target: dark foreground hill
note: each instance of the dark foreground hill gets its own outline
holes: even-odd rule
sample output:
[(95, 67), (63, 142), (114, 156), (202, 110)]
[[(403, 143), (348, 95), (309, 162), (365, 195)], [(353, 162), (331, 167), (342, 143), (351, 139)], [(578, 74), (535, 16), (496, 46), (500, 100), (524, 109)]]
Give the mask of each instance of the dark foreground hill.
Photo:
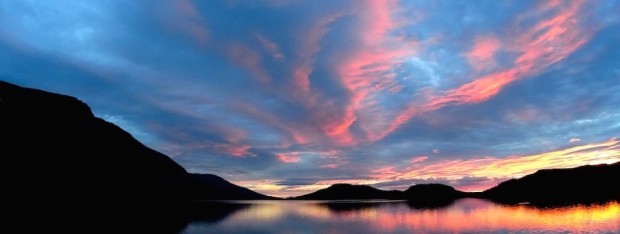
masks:
[(89, 107), (75, 98), (33, 89), (24, 88), (0, 81), (0, 125), (4, 136), (2, 152), (6, 169), (13, 177), (8, 178), (11, 189), (4, 190), (7, 194), (22, 198), (43, 199), (71, 204), (80, 201), (103, 201), (128, 202), (122, 205), (136, 204), (140, 201), (157, 201), (163, 204), (176, 203), (187, 200), (188, 175), (184, 169), (166, 156), (143, 145), (122, 129), (93, 115)]
[(514, 179), (506, 181), (493, 188), (487, 190), (482, 193), (482, 197), (496, 201), (506, 203), (515, 203), (526, 202), (543, 205), (548, 204), (550, 205), (559, 204), (601, 202), (612, 200), (620, 201), (620, 188), (617, 184), (620, 179), (620, 162), (608, 165), (590, 165), (567, 169), (554, 169), (540, 170), (535, 173), (523, 177), (519, 179)]
[(192, 198), (196, 200), (268, 200), (279, 199), (277, 198), (268, 196), (258, 193), (246, 188), (233, 184), (226, 180), (218, 176), (210, 174), (190, 174), (195, 184), (193, 187)]
[[(14, 218), (34, 216), (56, 221), (61, 218), (60, 212), (72, 217), (61, 219), (76, 224), (87, 221), (104, 222), (109, 226), (114, 219), (128, 218), (135, 223), (137, 218), (148, 218), (149, 227), (157, 228), (157, 220), (168, 219), (189, 203), (191, 199), (201, 200), (218, 199), (267, 199), (271, 198), (232, 184), (216, 176), (210, 175), (190, 175), (183, 168), (168, 157), (143, 145), (122, 129), (93, 115), (89, 107), (75, 98), (33, 89), (24, 88), (0, 81), (0, 117), (2, 168), (2, 187), (4, 201), (9, 205), (3, 210)], [(457, 199), (463, 197), (480, 197), (506, 203), (529, 202), (543, 204), (555, 204), (620, 200), (620, 187), (615, 184), (620, 178), (620, 162), (610, 165), (586, 166), (570, 169), (542, 170), (519, 179), (510, 180), (479, 194), (463, 193), (444, 185), (416, 185), (405, 191), (385, 191), (362, 185), (339, 184), (293, 199), (318, 200), (375, 199), (405, 199), (422, 204)]]
[(213, 188), (207, 187), (205, 183), (199, 183), (179, 165), (168, 157), (143, 145), (119, 127), (94, 116), (87, 105), (75, 98), (34, 89), (24, 88), (0, 80), (0, 126), (2, 137), (0, 151), (3, 161), (3, 179), (2, 184), (3, 198), (17, 209), (10, 212), (13, 217), (37, 215), (49, 219), (60, 216), (55, 212), (61, 211), (65, 214), (73, 214), (72, 218), (81, 218), (95, 221), (103, 214), (113, 214), (99, 221), (110, 222), (114, 219), (123, 217), (133, 219), (147, 216), (154, 219), (159, 215), (170, 216), (189, 203), (190, 199), (194, 198), (203, 200), (213, 197), (235, 196), (229, 199), (252, 199), (260, 197), (255, 193), (233, 186)]

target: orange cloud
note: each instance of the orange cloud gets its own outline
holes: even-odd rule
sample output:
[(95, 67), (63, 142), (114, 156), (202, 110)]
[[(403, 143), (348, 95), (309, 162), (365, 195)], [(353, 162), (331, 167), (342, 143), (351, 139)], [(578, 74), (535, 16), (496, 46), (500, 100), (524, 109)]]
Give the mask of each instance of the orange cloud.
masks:
[(478, 71), (483, 70), (492, 66), (496, 63), (493, 57), (497, 51), (501, 48), (501, 43), (496, 37), (491, 35), (486, 36), (480, 36), (475, 39), (473, 48), (468, 52), (466, 53), (466, 57), (469, 63)]
[(390, 178), (399, 175), (399, 173), (395, 171), (395, 167), (385, 167), (383, 168), (377, 169), (372, 171), (372, 173), (370, 176), (371, 178), (376, 179), (381, 179)]
[(443, 178), (455, 180), (465, 177), (508, 178), (518, 178), (534, 172), (541, 169), (558, 168), (568, 168), (575, 167), (587, 164), (595, 164), (612, 163), (620, 161), (620, 140), (613, 138), (607, 141), (577, 146), (565, 149), (532, 155), (518, 156), (512, 156), (504, 158), (488, 157), (464, 160), (447, 160), (410, 169), (411, 170), (403, 171), (398, 175), (387, 179), (416, 179)]
[[(403, 170), (396, 166), (389, 166), (372, 170), (369, 174), (369, 179), (322, 180), (310, 185), (292, 186), (284, 186), (278, 185), (278, 190), (260, 190), (267, 194), (276, 195), (295, 196), (315, 191), (336, 183), (365, 184), (370, 185), (399, 180), (415, 180), (444, 181), (462, 191), (482, 191), (492, 187), (505, 180), (512, 178), (518, 178), (535, 172), (542, 169), (559, 168), (571, 168), (589, 164), (594, 165), (608, 163), (614, 163), (620, 161), (620, 140), (613, 138), (606, 141), (582, 145), (559, 150), (530, 155), (516, 155), (503, 158), (495, 157), (483, 157), (464, 160), (447, 160), (436, 162), (428, 162), (425, 156), (415, 157), (410, 161), (410, 165)], [(299, 154), (283, 154), (281, 161), (289, 160)], [(320, 168), (338, 168), (338, 164), (325, 164)], [(477, 179), (473, 182), (461, 184), (457, 183), (468, 178)]]
[(428, 156), (417, 156), (419, 157), (415, 157), (410, 160), (409, 161), (410, 164), (414, 164), (417, 163), (422, 162), (428, 159)]

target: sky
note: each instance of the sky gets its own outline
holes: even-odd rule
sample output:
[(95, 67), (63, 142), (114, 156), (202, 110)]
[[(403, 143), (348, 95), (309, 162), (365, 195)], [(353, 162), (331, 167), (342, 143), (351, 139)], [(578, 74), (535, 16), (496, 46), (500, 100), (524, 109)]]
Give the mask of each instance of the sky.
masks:
[(74, 96), (87, 103), (96, 115), (123, 128), (146, 145), (171, 157), (190, 172), (213, 174), (265, 194), (284, 197), (304, 194), (337, 183), (367, 184), (382, 189), (404, 189), (418, 183), (444, 183), (466, 191), (482, 191), (510, 178), (517, 178), (545, 168), (563, 168), (620, 161), (620, 1), (536, 1), (524, 0), (502, 1), (401, 1), (381, 0), (323, 1), (277, 0), (247, 1), (237, 0), (59, 1), (0, 1), (0, 79), (20, 85)]

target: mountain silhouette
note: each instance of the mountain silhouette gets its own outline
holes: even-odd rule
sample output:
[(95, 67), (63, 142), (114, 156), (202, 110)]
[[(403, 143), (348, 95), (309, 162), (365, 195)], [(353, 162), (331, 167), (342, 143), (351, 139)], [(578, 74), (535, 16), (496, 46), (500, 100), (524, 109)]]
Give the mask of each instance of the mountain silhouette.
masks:
[[(2, 145), (0, 149), (3, 160), (3, 198), (19, 209), (7, 211), (17, 220), (48, 222), (47, 228), (83, 225), (90, 226), (105, 221), (108, 227), (132, 224), (139, 226), (140, 221), (159, 224), (158, 220), (167, 220), (189, 201), (189, 176), (183, 168), (166, 156), (143, 145), (122, 129), (95, 116), (87, 105), (75, 98), (34, 89), (24, 88), (0, 81), (0, 127), (3, 136)], [(165, 231), (168, 227), (153, 226)], [(175, 229), (176, 223), (171, 225)]]
[(498, 202), (507, 203), (515, 203), (528, 202), (534, 204), (544, 205), (548, 204), (552, 205), (559, 204), (581, 203), (602, 202), (612, 200), (620, 201), (620, 186), (612, 184), (620, 180), (620, 161), (613, 164), (589, 165), (567, 169), (552, 169), (540, 170), (535, 173), (516, 179), (509, 180), (483, 192), (482, 197)]
[[(121, 128), (95, 116), (87, 105), (73, 97), (17, 86), (0, 80), (0, 128), (3, 136), (1, 149), (3, 178), (2, 188), (4, 199), (18, 209), (4, 209), (14, 218), (39, 216), (49, 220), (54, 220), (53, 224), (105, 222), (109, 227), (117, 219), (128, 218), (133, 225), (141, 226), (136, 217), (143, 217), (147, 226), (159, 231), (168, 229), (158, 226), (161, 220), (174, 220), (178, 212), (184, 212), (192, 200), (229, 200), (276, 199), (233, 184), (215, 175), (187, 173), (184, 168), (165, 155), (146, 147)], [(570, 169), (556, 169), (542, 170), (518, 179), (509, 180), (481, 193), (463, 193), (449, 186), (437, 184), (415, 185), (404, 191), (384, 191), (365, 185), (336, 184), (312, 193), (292, 198), (302, 200), (331, 200), (370, 199), (409, 200), (413, 207), (440, 206), (462, 197), (477, 197), (505, 203), (558, 204), (620, 200), (620, 187), (613, 184), (620, 180), (620, 162), (609, 165), (584, 166)], [(176, 230), (180, 224), (172, 221), (171, 229)], [(59, 211), (73, 216), (64, 219)]]
[(482, 198), (502, 203), (515, 203), (528, 202), (532, 204), (547, 205), (557, 205), (579, 203), (603, 202), (613, 200), (620, 201), (620, 187), (609, 184), (603, 181), (620, 181), (620, 161), (613, 164), (590, 165), (567, 169), (544, 169), (523, 177), (506, 181), (495, 187), (482, 192), (463, 192), (442, 184), (420, 184), (412, 186), (404, 191), (385, 191), (366, 185), (336, 184), (324, 189), (304, 195), (291, 198), (298, 200), (344, 200), (367, 199), (407, 200), (412, 208), (433, 208), (447, 206), (457, 199), (464, 198)]
[(196, 200), (272, 200), (277, 198), (261, 194), (240, 186), (233, 184), (226, 180), (218, 176), (210, 174), (189, 174), (193, 179), (195, 185), (192, 188), (192, 198)]
[(65, 201), (100, 199), (107, 201), (140, 203), (136, 201), (157, 201), (163, 203), (174, 203), (187, 200), (188, 175), (184, 169), (166, 156), (143, 145), (122, 129), (93, 115), (90, 109), (87, 105), (75, 98), (33, 89), (24, 88), (0, 81), (0, 123), (2, 131), (7, 137), (3, 143), (3, 155), (8, 161), (9, 171), (21, 176), (22, 181), (15, 181), (14, 189), (7, 192), (22, 198), (27, 197), (38, 198), (42, 197), (58, 199)]
[(290, 199), (299, 200), (343, 200), (366, 199), (402, 199), (402, 191), (386, 191), (374, 188), (370, 186), (364, 185), (338, 184), (334, 184), (327, 188), (323, 189), (304, 195), (292, 198)]
[(467, 196), (467, 194), (463, 192), (457, 190), (450, 186), (441, 184), (418, 184), (408, 188), (408, 189), (403, 192), (405, 198), (409, 201), (410, 205), (414, 207), (423, 208), (442, 207), (451, 204), (455, 200)]
[[(14, 218), (31, 218), (35, 215), (49, 219), (55, 217), (62, 221), (52, 223), (60, 225), (64, 222), (79, 219), (90, 222), (105, 220), (111, 227), (114, 220), (128, 219), (133, 225), (138, 223), (135, 217), (141, 217), (149, 223), (159, 224), (158, 220), (171, 220), (189, 204), (190, 198), (201, 199), (237, 194), (229, 199), (256, 199), (257, 195), (233, 186), (212, 188), (203, 183), (196, 183), (196, 178), (167, 156), (145, 146), (119, 127), (95, 116), (86, 104), (73, 97), (23, 87), (0, 81), (0, 128), (3, 136), (0, 151), (3, 158), (3, 197), (19, 209), (12, 213)], [(64, 214), (75, 214), (70, 217), (62, 218), (55, 211), (62, 210)], [(105, 213), (114, 214), (104, 219), (95, 219)], [(157, 224), (148, 226), (158, 228)]]

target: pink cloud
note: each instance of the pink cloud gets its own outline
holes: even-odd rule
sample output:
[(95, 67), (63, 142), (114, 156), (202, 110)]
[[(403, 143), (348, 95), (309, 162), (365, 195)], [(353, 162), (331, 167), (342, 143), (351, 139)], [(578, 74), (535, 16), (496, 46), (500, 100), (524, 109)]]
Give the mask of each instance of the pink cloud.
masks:
[(387, 90), (392, 94), (394, 94), (400, 92), (404, 87), (404, 85), (395, 85), (391, 87)]
[(398, 8), (397, 2), (393, 0), (368, 0), (365, 2), (365, 6), (368, 11), (365, 19), (366, 23), (362, 33), (363, 42), (368, 45), (375, 45), (382, 42), (391, 29), (394, 28), (395, 24), (392, 18), (391, 14), (393, 10)]
[[(520, 54), (516, 59), (513, 67), (492, 73), (478, 78), (471, 82), (444, 92), (439, 95), (430, 95), (425, 102), (410, 105), (398, 114), (384, 131), (371, 135), (372, 140), (378, 140), (388, 135), (415, 116), (437, 110), (449, 105), (457, 105), (479, 103), (487, 100), (499, 93), (505, 86), (517, 80), (536, 75), (551, 65), (565, 58), (579, 48), (589, 40), (590, 34), (584, 31), (588, 29), (580, 28), (578, 24), (579, 20), (578, 13), (583, 1), (572, 1), (567, 8), (562, 8), (551, 18), (539, 22), (529, 29), (514, 32), (516, 38), (507, 45), (507, 50), (511, 50)], [(549, 7), (548, 4), (542, 7)]]
[(579, 142), (582, 140), (578, 138), (572, 138), (568, 141), (571, 143)]
[(327, 168), (334, 169), (338, 168), (338, 164), (332, 163), (328, 164), (324, 164), (319, 167), (322, 168)]
[(471, 66), (473, 66), (476, 70), (480, 71), (495, 65), (494, 54), (501, 48), (501, 44), (498, 38), (492, 35), (488, 35), (484, 36), (479, 36), (475, 39), (473, 48), (466, 53), (466, 57)]
[(303, 65), (294, 69), (293, 74), (293, 79), (296, 87), (303, 93), (308, 93), (310, 90), (310, 81), (309, 77), (312, 71), (312, 67), (309, 65)]
[(277, 153), (276, 155), (279, 160), (284, 163), (295, 163), (299, 162), (300, 158), (299, 153), (295, 152), (291, 152), (293, 153)]
[(203, 20), (196, 8), (190, 0), (180, 0), (176, 1), (173, 1), (174, 5), (173, 6), (182, 16), (176, 22), (175, 20), (175, 25), (185, 32), (189, 34), (199, 45), (204, 46), (208, 43), (209, 37), (209, 33), (208, 29), (204, 26)]
[(213, 128), (216, 128), (218, 133), (224, 138), (227, 142), (235, 144), (239, 143), (246, 138), (248, 134), (245, 130), (237, 128), (231, 127), (226, 127), (221, 125), (217, 125)]
[(295, 143), (303, 145), (309, 143), (310, 139), (312, 135), (305, 126), (302, 126), (294, 123), (290, 123), (281, 119), (281, 118), (270, 112), (264, 111), (257, 108), (249, 103), (243, 102), (236, 102), (232, 105), (236, 110), (241, 112), (245, 115), (252, 118), (257, 120), (267, 125), (283, 131), (292, 139)]
[(293, 69), (293, 73), (292, 75), (297, 97), (309, 105), (315, 105), (316, 95), (310, 93), (310, 88), (311, 84), (310, 80), (310, 76), (313, 71), (313, 65), (316, 55), (320, 50), (320, 40), (329, 32), (331, 24), (342, 16), (342, 13), (333, 13), (325, 16), (312, 23), (308, 30), (299, 34), (300, 45), (297, 54), (300, 60), (298, 65)]
[(284, 55), (281, 50), (279, 46), (276, 43), (259, 33), (256, 33), (255, 35), (257, 39), (265, 50), (266, 50), (270, 53), (274, 60), (282, 60), (284, 59)]
[(414, 157), (411, 159), (409, 161), (410, 164), (413, 164), (422, 162), (428, 159), (428, 156), (417, 156), (419, 157)]
[(236, 157), (255, 156), (257, 156), (256, 155), (248, 150), (252, 147), (245, 145), (241, 145), (221, 144), (214, 144), (209, 146), (210, 149), (216, 152)]
[(349, 162), (346, 156), (340, 154), (343, 152), (340, 150), (331, 149), (329, 150), (320, 151), (312, 152), (319, 155), (322, 163), (320, 166), (322, 168), (329, 168), (333, 169), (342, 167), (343, 166), (348, 164)]
[(384, 167), (372, 171), (370, 175), (371, 178), (379, 180), (387, 179), (392, 178), (393, 178), (401, 173), (396, 172), (395, 168), (393, 167)]
[[(392, 69), (403, 62), (402, 61), (416, 52), (408, 43), (400, 43), (400, 38), (391, 36), (390, 33), (397, 25), (392, 18), (392, 13), (399, 8), (396, 1), (377, 1), (371, 0), (365, 2), (362, 16), (362, 24), (359, 29), (361, 44), (337, 66), (337, 73), (343, 86), (349, 93), (349, 103), (343, 110), (340, 118), (334, 119), (322, 126), (323, 131), (338, 144), (349, 145), (358, 142), (349, 130), (354, 123), (361, 121), (358, 115), (371, 107), (374, 102), (370, 99), (373, 94), (392, 87), (394, 76)], [(360, 122), (361, 128), (368, 132), (367, 128), (368, 122)], [(367, 120), (373, 122), (372, 117)]]
[(336, 157), (343, 151), (339, 150), (332, 149), (324, 151), (319, 151), (318, 154), (322, 157)]
[[(419, 166), (402, 171), (398, 171), (399, 174), (388, 178), (391, 179), (412, 179), (445, 178), (451, 180), (456, 180), (465, 177), (479, 177), (492, 179), (495, 178), (510, 178), (521, 177), (541, 169), (556, 168), (568, 168), (580, 166), (587, 164), (595, 164), (612, 163), (620, 161), (620, 141), (613, 137), (612, 139), (602, 142), (576, 146), (553, 151), (530, 155), (517, 155), (503, 158), (493, 157), (485, 157), (462, 160), (446, 160)], [(482, 181), (476, 185), (478, 191), (486, 189), (497, 183), (497, 182)]]
[(262, 58), (258, 52), (240, 43), (236, 43), (231, 46), (227, 52), (230, 60), (245, 70), (261, 83), (267, 83), (271, 81), (271, 77), (269, 76), (267, 72), (264, 68), (262, 62)]

